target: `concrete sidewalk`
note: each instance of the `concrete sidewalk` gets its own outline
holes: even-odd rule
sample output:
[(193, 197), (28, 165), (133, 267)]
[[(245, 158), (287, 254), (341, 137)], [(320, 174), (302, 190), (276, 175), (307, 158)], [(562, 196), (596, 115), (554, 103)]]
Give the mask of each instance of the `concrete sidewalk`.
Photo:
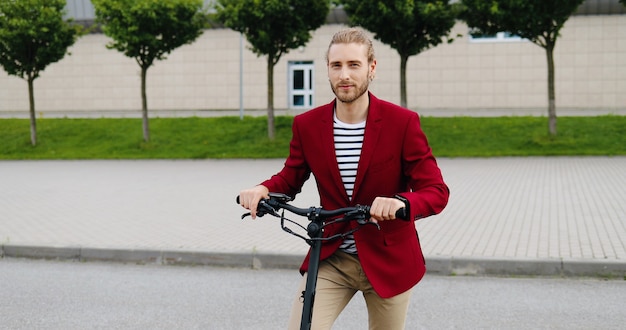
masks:
[[(278, 219), (269, 216), (253, 221), (239, 218), (244, 210), (234, 203), (239, 191), (263, 180), (280, 169), (284, 160), (152, 160), (144, 161), (0, 161), (0, 256), (50, 258), (172, 264), (205, 264), (254, 267), (297, 267), (308, 247), (303, 241), (282, 231)], [(543, 157), (536, 158), (438, 159), (445, 178), (451, 189), (450, 203), (442, 214), (418, 221), (417, 225), (426, 257), (429, 272), (443, 274), (626, 276), (626, 157)], [(300, 207), (319, 206), (314, 183), (310, 181), (293, 204)]]

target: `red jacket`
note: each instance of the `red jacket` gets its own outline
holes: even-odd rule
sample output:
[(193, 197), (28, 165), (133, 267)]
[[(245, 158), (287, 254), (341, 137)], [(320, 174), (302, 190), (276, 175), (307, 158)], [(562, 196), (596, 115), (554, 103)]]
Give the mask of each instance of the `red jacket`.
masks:
[[(358, 204), (370, 205), (377, 196), (393, 196), (398, 194), (408, 199), (410, 206), (410, 219), (415, 220), (439, 213), (447, 204), (449, 192), (420, 125), (419, 117), (417, 113), (378, 99), (370, 93), (370, 102), (363, 143), (352, 200), (349, 200), (344, 188), (335, 156), (333, 133), (333, 117), (334, 101), (294, 117), (289, 155), (282, 170), (263, 183), (271, 191), (295, 196), (312, 173), (316, 180), (322, 208), (330, 210)], [(392, 297), (413, 287), (423, 276), (426, 270), (425, 263), (413, 221), (380, 221), (381, 231), (372, 226), (365, 226), (354, 234), (361, 265), (375, 291), (383, 298)], [(342, 241), (336, 240), (322, 244), (321, 260), (327, 258), (337, 250)], [(324, 235), (329, 236), (345, 230), (351, 223), (326, 227)], [(308, 270), (308, 254), (301, 267), (301, 272)]]

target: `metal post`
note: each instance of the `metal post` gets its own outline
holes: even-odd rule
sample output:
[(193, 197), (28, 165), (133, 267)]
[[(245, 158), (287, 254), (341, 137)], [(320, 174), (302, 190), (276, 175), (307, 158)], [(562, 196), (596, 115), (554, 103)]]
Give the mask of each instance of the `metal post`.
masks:
[(240, 33), (240, 78), (240, 90), (239, 99), (240, 108), (239, 110), (240, 114), (240, 118), (242, 121), (244, 117), (243, 98), (243, 49), (244, 45), (243, 40), (244, 38), (242, 33)]

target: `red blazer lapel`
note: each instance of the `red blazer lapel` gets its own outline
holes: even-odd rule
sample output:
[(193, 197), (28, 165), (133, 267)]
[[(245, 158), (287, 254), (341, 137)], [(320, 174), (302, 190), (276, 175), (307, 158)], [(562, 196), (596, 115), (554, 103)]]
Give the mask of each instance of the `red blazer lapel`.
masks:
[(358, 200), (359, 189), (367, 171), (367, 169), (374, 155), (382, 127), (382, 112), (379, 106), (378, 99), (370, 93), (369, 94), (370, 101), (363, 143), (357, 171), (357, 175), (355, 183), (355, 187), (352, 200)]
[[(337, 187), (338, 191), (341, 191), (345, 201), (348, 202), (348, 197), (342, 180), (337, 161), (334, 143), (334, 126), (333, 122), (334, 114), (334, 107), (336, 100), (327, 105), (329, 107), (328, 111), (323, 111), (323, 114), (321, 118), (321, 124), (319, 128), (320, 133), (319, 138), (321, 145), (330, 147), (325, 148), (324, 154), (320, 156), (328, 164), (332, 164), (329, 168), (332, 180)], [(321, 178), (316, 178), (316, 180), (324, 180)]]

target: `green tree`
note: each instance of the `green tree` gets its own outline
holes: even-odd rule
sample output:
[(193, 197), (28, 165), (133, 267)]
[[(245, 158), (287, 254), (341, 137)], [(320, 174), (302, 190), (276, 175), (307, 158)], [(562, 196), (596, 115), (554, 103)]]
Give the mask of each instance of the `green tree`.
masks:
[(460, 17), (468, 23), (469, 27), (480, 33), (493, 34), (500, 32), (509, 32), (524, 38), (545, 49), (547, 59), (548, 75), (548, 125), (549, 135), (557, 136), (557, 122), (555, 92), (555, 78), (554, 51), (560, 31), (564, 24), (584, 0), (462, 0), (463, 8)]
[(35, 111), (34, 81), (49, 64), (59, 61), (66, 55), (68, 47), (74, 44), (79, 35), (81, 30), (80, 26), (71, 24), (71, 20), (64, 20), (66, 0), (0, 0), (0, 64), (8, 74), (17, 76), (27, 81), (28, 87), (30, 110), (30, 123), (31, 143), (34, 147), (37, 143), (37, 135)]
[(206, 16), (202, 9), (203, 5), (203, 0), (92, 0), (96, 13), (97, 21), (103, 25), (103, 32), (113, 40), (106, 47), (110, 49), (116, 49), (128, 57), (135, 59), (141, 69), (141, 91), (142, 105), (143, 135), (146, 142), (150, 140), (146, 86), (147, 70), (153, 65), (156, 60), (163, 60), (175, 49), (183, 45), (192, 43), (200, 36), (206, 23)]
[(448, 0), (342, 0), (338, 2), (343, 4), (352, 25), (359, 25), (374, 33), (374, 38), (394, 48), (400, 56), (400, 73), (401, 105), (407, 108), (406, 68), (409, 57), (420, 53), (443, 42), (448, 36), (455, 23), (456, 12)]
[(311, 31), (317, 29), (324, 23), (330, 9), (329, 0), (217, 0), (216, 8), (217, 12), (216, 18), (226, 26), (243, 34), (251, 45), (251, 50), (258, 56), (267, 55), (267, 83), (268, 87), (267, 96), (268, 130), (269, 139), (274, 140), (275, 136), (274, 111), (274, 93), (273, 74), (274, 68), (282, 56), (291, 50), (305, 45), (311, 39)]

